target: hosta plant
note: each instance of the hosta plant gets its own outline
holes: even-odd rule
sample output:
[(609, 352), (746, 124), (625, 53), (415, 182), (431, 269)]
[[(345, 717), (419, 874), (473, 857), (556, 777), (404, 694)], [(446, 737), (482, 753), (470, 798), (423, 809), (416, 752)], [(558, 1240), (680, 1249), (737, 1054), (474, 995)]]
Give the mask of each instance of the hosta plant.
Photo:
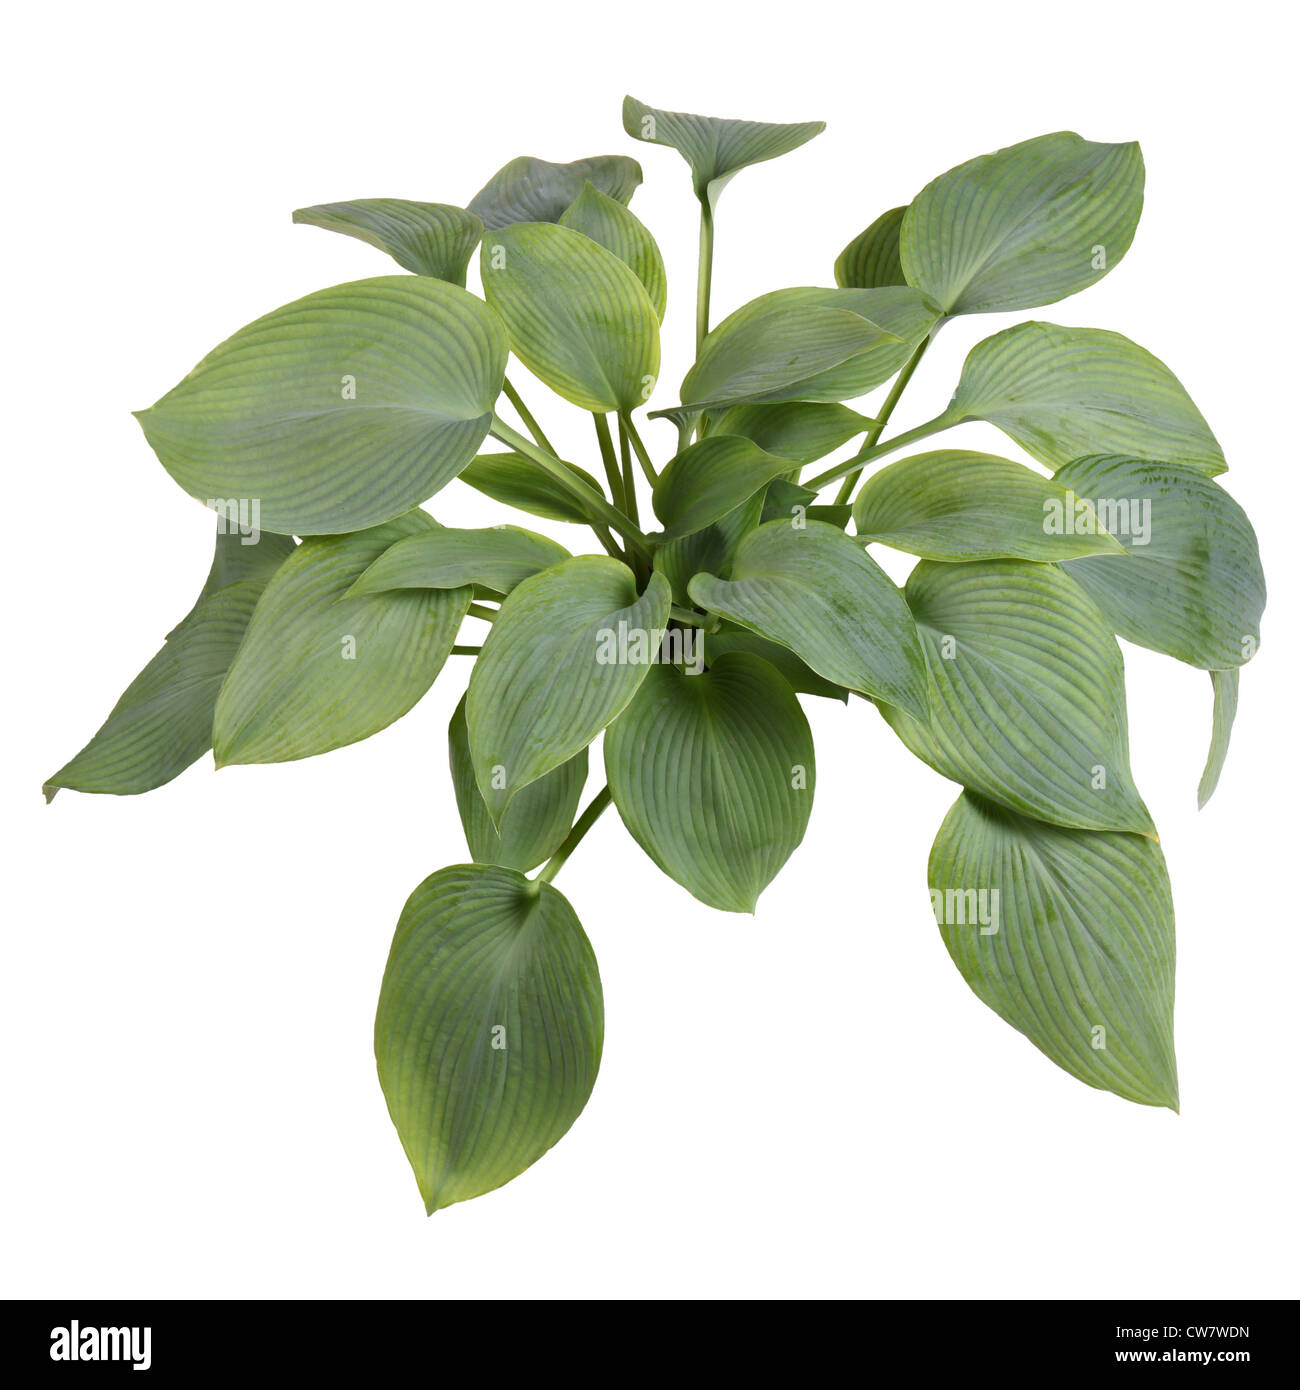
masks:
[[(862, 745), (891, 735), (961, 789), (929, 855), (930, 902), (951, 958), (979, 997), (1075, 1078), (1141, 1104), (1176, 1107), (1173, 908), (1156, 829), (1129, 768), (1121, 637), (1211, 673), (1215, 716), (1201, 802), (1219, 779), (1236, 706), (1239, 668), (1257, 651), (1264, 588), (1252, 526), (1218, 480), (1226, 460), (1206, 421), (1162, 359), (1116, 332), (1028, 319), (973, 343), (947, 408), (913, 429), (890, 432), (893, 411), (940, 328), (973, 315), (1035, 309), (1084, 290), (1120, 263), (1136, 231), (1144, 192), (1140, 148), (1051, 133), (960, 164), (854, 236), (820, 285), (773, 288), (715, 320), (709, 305), (715, 216), (724, 186), (743, 168), (796, 150), (823, 128), (687, 116), (626, 99), (622, 124), (633, 139), (675, 149), (688, 164), (701, 224), (692, 367), (654, 410), (668, 283), (656, 240), (628, 206), (643, 174), (627, 155), (509, 162), (465, 206), (371, 198), (299, 209), (295, 221), (361, 238), (403, 270), (312, 292), (233, 333), (138, 419), (174, 481), (220, 516), (211, 573), (195, 603), (87, 744), (46, 786), (124, 795), (160, 787), (212, 748), (217, 766), (303, 759), (368, 737), (406, 713), (439, 677), (468, 683), (448, 730), (449, 771), (469, 856), (420, 882), (401, 911), (379, 994), (374, 1047), (387, 1104), (429, 1212), (503, 1185), (543, 1155), (577, 1119), (595, 1083), (604, 1033), (601, 983), (590, 941), (553, 879), (610, 802), (655, 867), (710, 907), (746, 914), (803, 839), (814, 803), (815, 759), (804, 699), (850, 703)], [(592, 418), (582, 458), (557, 451), (507, 371), (512, 354), (544, 388)], [(441, 524), (423, 505), (463, 485), (553, 525), (566, 543), (518, 524), (464, 530)], [(997, 426), (1029, 461), (974, 451), (937, 436), (975, 419)], [(883, 547), (916, 559), (901, 591), (877, 562)], [(603, 734), (604, 777), (586, 798), (591, 745)], [(476, 250), (481, 295), (465, 288)]]

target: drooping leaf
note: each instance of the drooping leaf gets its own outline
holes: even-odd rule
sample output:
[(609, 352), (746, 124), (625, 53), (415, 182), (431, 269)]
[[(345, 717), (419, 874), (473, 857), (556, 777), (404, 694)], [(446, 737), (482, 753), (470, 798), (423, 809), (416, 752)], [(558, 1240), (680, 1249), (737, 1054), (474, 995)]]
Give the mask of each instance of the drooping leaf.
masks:
[(1061, 1067), (1085, 1083), (1142, 1104), (1179, 1108), (1173, 1029), (1175, 947), (1172, 899), (1163, 854), (1153, 839), (1122, 833), (1067, 830), (1021, 817), (965, 791), (950, 811), (931, 850), (929, 869), (931, 898), (947, 950), (976, 995)]
[(470, 678), (466, 711), (472, 757), (481, 793), (496, 826), (509, 804), (525, 787), (579, 753), (626, 707), (656, 656), (671, 602), (668, 582), (656, 573), (639, 597), (633, 572), (612, 557), (585, 556), (567, 560), (520, 583), (503, 603)]
[(435, 526), (427, 515), (415, 510), (383, 526), (348, 535), (307, 539), (282, 565), (264, 591), (217, 699), (213, 739), (218, 765), (290, 761), (322, 753), (367, 738), (401, 717), (425, 694), (447, 658), (472, 596), (471, 588), (404, 590), (350, 597), (349, 590), (362, 573), (395, 541)]
[(686, 448), (665, 466), (653, 490), (653, 509), (664, 526), (663, 538), (670, 541), (696, 532), (717, 521), (759, 492), (767, 483), (791, 471), (791, 460), (772, 456), (750, 440), (737, 436), (714, 434)]
[(828, 454), (854, 436), (864, 432), (875, 422), (840, 403), (795, 401), (769, 404), (743, 404), (732, 407), (717, 419), (713, 432), (720, 435), (736, 435), (750, 439), (769, 454), (788, 459), (797, 465), (808, 464)]
[(122, 795), (143, 793), (171, 781), (212, 747), (213, 712), (219, 690), (259, 598), (272, 574), (294, 549), (293, 538), (264, 533), (251, 546), (235, 531), (217, 535), (213, 564), (199, 599), (186, 617), (167, 636), (166, 643), (122, 694), (105, 722), (88, 744), (44, 784), (47, 802), (61, 789)]
[(661, 323), (666, 310), (667, 278), (662, 256), (655, 240), (643, 223), (621, 203), (601, 192), (589, 181), (579, 196), (559, 219), (559, 224), (586, 235), (608, 249), (630, 268), (645, 287)]
[(524, 788), (505, 810), (498, 833), (479, 791), (471, 756), (465, 712), (466, 699), (461, 698), (449, 726), (449, 756), (457, 805), (471, 855), (475, 862), (496, 864), (526, 872), (540, 865), (558, 849), (572, 825), (587, 775), (588, 758), (586, 749)]
[(137, 417), (151, 446), (180, 486), (199, 499), (251, 499), (259, 505), (261, 529), (299, 536), (359, 531), (392, 519), (433, 494), (465, 467), (487, 432), (504, 375), (508, 346), (502, 323), (481, 301), (458, 287), (427, 277), (394, 276), (348, 283), (308, 295), (246, 326), (211, 352), (178, 386)]
[(778, 124), (716, 118), (656, 109), (628, 95), (623, 102), (623, 127), (632, 138), (677, 149), (691, 168), (695, 196), (714, 205), (722, 189), (740, 169), (785, 154), (799, 147), (825, 129), (825, 122)]
[(349, 590), (349, 596), (401, 589), (449, 589), (477, 585), (504, 595), (524, 579), (569, 557), (567, 549), (546, 537), (514, 526), (502, 526), (468, 530), (445, 528), (418, 531), (395, 542), (366, 569)]
[(881, 713), (912, 752), (943, 775), (1025, 815), (1076, 828), (1153, 833), (1152, 820), (1135, 787), (1129, 765), (1123, 664), (1117, 643), (1095, 606), (1069, 576), (1054, 566), (1018, 561), (978, 561), (956, 565), (922, 561), (914, 569), (904, 592), (924, 643), (931, 681), (929, 722), (881, 702)]
[(887, 211), (848, 244), (835, 263), (835, 281), (842, 287), (867, 289), (907, 284), (900, 260), (899, 239), (901, 226), (907, 207), (899, 207)]
[(660, 868), (702, 902), (724, 911), (753, 912), (758, 898), (803, 838), (811, 810), (815, 773), (812, 734), (795, 695), (778, 671), (757, 657), (739, 652), (721, 655), (706, 673), (687, 674), (668, 664), (653, 667), (625, 711), (608, 728), (604, 748), (606, 772), (614, 802), (629, 832)]
[(777, 669), (793, 691), (834, 699), (847, 704), (849, 691), (820, 676), (785, 645), (767, 639), (748, 629), (725, 623), (719, 631), (704, 634), (704, 651), (706, 664), (710, 665), (728, 653), (746, 653), (760, 658)]
[(1245, 513), (1221, 487), (1193, 467), (1115, 456), (1094, 456), (1069, 463), (1056, 474), (1056, 482), (1080, 500), (1088, 500), (1128, 553), (1072, 561), (1064, 567), (1089, 595), (1118, 636), (1204, 669), (1243, 665), (1257, 650), (1266, 592), (1255, 533)]
[(947, 415), (951, 423), (978, 418), (997, 425), (1036, 459), (1055, 469), (1074, 459), (1093, 454), (1120, 454), (1183, 463), (1211, 476), (1226, 470), (1221, 448), (1199, 411), (1165, 364), (1120, 334), (1094, 329), (1068, 328), (1041, 322), (1027, 322), (983, 340), (969, 354)]
[(754, 529), (740, 541), (728, 580), (706, 573), (697, 574), (688, 586), (691, 599), (707, 611), (718, 614), (788, 647), (827, 681), (902, 705), (924, 719), (927, 709), (925, 661), (912, 618), (902, 597), (884, 572), (847, 535), (822, 522), (791, 523), (777, 520)]
[(670, 584), (674, 603), (690, 604), (689, 585), (694, 575), (703, 571), (727, 578), (737, 548), (742, 538), (759, 524), (765, 497), (760, 492), (716, 522), (698, 531), (658, 546), (654, 553), (654, 567)]
[[(1065, 488), (1022, 465), (997, 456), (961, 450), (942, 450), (905, 458), (870, 477), (859, 492), (852, 512), (859, 537), (927, 558), (952, 562), (997, 558), (1058, 561), (1082, 555), (1125, 554), (1122, 545), (1097, 524), (1096, 515), (1087, 507), (1078, 520)], [(1068, 524), (1055, 524), (1068, 510)]]
[(600, 413), (638, 408), (650, 394), (659, 370), (658, 316), (643, 284), (622, 260), (590, 238), (567, 227), (530, 222), (504, 228), (483, 242), (482, 275), (487, 302), (500, 314), (509, 330), (511, 345), (522, 362), (558, 394), (582, 408)]
[(1240, 671), (1236, 667), (1223, 670), (1211, 670), (1210, 675), (1214, 691), (1214, 706), (1211, 744), (1205, 767), (1198, 788), (1198, 808), (1203, 808), (1215, 791), (1227, 756), (1232, 729), (1237, 709)]
[(953, 314), (1006, 311), (1050, 304), (1091, 285), (1117, 264), (1130, 246), (1143, 206), (1144, 165), (1138, 144), (1096, 144), (1067, 131), (1033, 139), (966, 162), (931, 182), (913, 201), (901, 222), (900, 260), (908, 282), (925, 290)]
[(295, 209), (292, 221), (349, 235), (391, 255), (403, 269), (464, 287), (469, 259), (481, 239), (484, 224), (474, 215), (456, 206), (394, 199), (364, 199)]
[(586, 1104), (595, 1082), (603, 1044), (603, 996), (594, 952), (567, 900), (548, 883), (530, 883), (516, 870), (494, 865), (457, 865), (431, 875), (413, 892), (401, 914), (384, 974), (375, 1023), (375, 1056), (389, 1112), (413, 1169), (428, 1213), (501, 1187), (535, 1162), (566, 1133)]
[(600, 192), (626, 205), (644, 177), (637, 161), (617, 154), (585, 158), (569, 163), (555, 163), (532, 157), (517, 157), (497, 172), (470, 202), (467, 209), (481, 220), (486, 231), (496, 231), (518, 222), (557, 222), (589, 182)]
[[(478, 455), (459, 475), (460, 480), (495, 500), (543, 518), (574, 523), (587, 523), (587, 515), (572, 494), (530, 459), (512, 451)], [(566, 461), (564, 466), (596, 492), (601, 493), (601, 486), (592, 475)]]

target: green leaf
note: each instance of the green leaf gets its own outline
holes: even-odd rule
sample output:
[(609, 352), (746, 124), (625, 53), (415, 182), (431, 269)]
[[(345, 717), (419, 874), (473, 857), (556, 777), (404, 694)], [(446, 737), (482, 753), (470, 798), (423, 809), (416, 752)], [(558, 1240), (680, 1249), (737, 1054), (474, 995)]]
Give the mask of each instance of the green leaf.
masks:
[(1193, 467), (1123, 457), (1096, 456), (1070, 462), (1056, 474), (1056, 481), (1076, 499), (1087, 499), (1128, 553), (1071, 562), (1064, 567), (1094, 601), (1115, 632), (1130, 641), (1206, 669), (1244, 665), (1256, 652), (1266, 592), (1255, 533), (1245, 513), (1224, 490)]
[(429, 1213), (498, 1188), (528, 1168), (566, 1133), (583, 1109), (594, 1086), (603, 1044), (604, 1014), (600, 979), (592, 947), (567, 900), (548, 883), (530, 883), (517, 870), (491, 865), (457, 865), (432, 874), (409, 897), (397, 926), (384, 975), (375, 1022), (375, 1054), (385, 1099)]
[(707, 117), (656, 109), (628, 95), (623, 102), (623, 127), (632, 138), (677, 149), (691, 168), (695, 196), (713, 206), (723, 188), (741, 168), (783, 155), (803, 145), (826, 128), (822, 121), (793, 124), (775, 124)]
[(474, 862), (496, 864), (526, 872), (538, 866), (557, 850), (572, 826), (587, 775), (588, 759), (586, 749), (527, 786), (510, 804), (502, 818), (500, 832), (494, 825), (479, 791), (471, 756), (465, 711), (466, 697), (461, 698), (449, 726), (449, 755), (456, 800), (469, 849)]
[(665, 543), (655, 549), (653, 560), (655, 571), (663, 575), (670, 585), (674, 603), (690, 604), (689, 585), (692, 578), (703, 570), (727, 578), (737, 548), (742, 538), (759, 524), (764, 504), (764, 495), (760, 492), (716, 522), (699, 531)]
[(601, 192), (589, 182), (575, 201), (559, 219), (559, 224), (586, 235), (614, 254), (629, 267), (645, 287), (660, 322), (664, 319), (667, 296), (667, 278), (661, 253), (653, 237), (641, 221), (619, 202)]
[(505, 525), (489, 528), (464, 530), (441, 527), (407, 536), (395, 542), (368, 567), (349, 590), (349, 596), (403, 589), (449, 589), (477, 585), (504, 595), (529, 576), (570, 557), (567, 549), (546, 537), (512, 526)]
[(538, 778), (577, 755), (627, 706), (656, 656), (670, 607), (669, 584), (657, 574), (639, 597), (633, 572), (613, 558), (585, 556), (567, 560), (520, 583), (503, 603), (470, 678), (466, 711), (472, 757), (481, 793), (497, 826), (512, 799)]
[[(1124, 554), (1123, 546), (1098, 525), (1096, 514), (1086, 507), (1076, 523), (1072, 499), (1064, 488), (1022, 465), (997, 456), (961, 450), (944, 450), (913, 456), (884, 468), (865, 482), (854, 505), (854, 519), (859, 537), (930, 559), (955, 562), (999, 557), (1049, 561), (1102, 553)], [(1068, 512), (1069, 524), (1058, 522)]]
[(929, 723), (883, 703), (880, 711), (911, 752), (943, 775), (1021, 813), (1075, 828), (1153, 833), (1151, 818), (1135, 787), (1129, 765), (1123, 665), (1117, 643), (1096, 608), (1075, 582), (1054, 566), (1017, 561), (988, 561), (949, 565), (922, 560), (907, 581), (906, 596), (924, 643), (931, 681)]
[(704, 633), (704, 649), (706, 665), (711, 665), (728, 653), (745, 653), (761, 658), (779, 672), (794, 691), (848, 703), (848, 690), (824, 679), (784, 645), (764, 638), (747, 629), (726, 623), (717, 633)]
[(1222, 670), (1211, 670), (1210, 675), (1214, 691), (1214, 707), (1211, 745), (1204, 770), (1198, 788), (1198, 808), (1203, 808), (1215, 791), (1226, 759), (1237, 708), (1240, 673), (1238, 667)]
[(614, 802), (629, 832), (660, 868), (700, 901), (724, 911), (753, 912), (758, 898), (802, 840), (811, 810), (815, 776), (813, 738), (796, 696), (779, 672), (756, 656), (724, 653), (704, 674), (686, 674), (667, 664), (652, 668), (624, 713), (608, 728), (604, 748), (606, 771)]
[(496, 231), (518, 222), (556, 223), (588, 184), (622, 204), (627, 204), (644, 177), (637, 161), (617, 154), (585, 158), (569, 163), (554, 163), (531, 157), (519, 157), (502, 167), (469, 203), (469, 211), (478, 217), (487, 231)]
[(423, 277), (394, 276), (354, 282), (320, 291), (274, 311), (237, 332), (205, 357), (178, 386), (137, 417), (151, 446), (180, 486), (199, 499), (251, 499), (259, 503), (261, 529), (300, 536), (358, 531), (392, 519), (433, 494), (465, 467), (489, 429), (509, 348), (502, 324), (482, 302), (455, 286)]
[(1227, 469), (1219, 444), (1190, 398), (1165, 364), (1120, 334), (1094, 329), (1070, 328), (1030, 321), (985, 339), (970, 352), (947, 416), (952, 424), (977, 418), (997, 425), (1035, 458), (1055, 470), (1073, 459), (1093, 454), (1119, 454), (1185, 463), (1210, 476)]
[(581, 233), (565, 227), (536, 223), (508, 226), (483, 242), (482, 274), (487, 300), (507, 324), (513, 349), (522, 362), (558, 394), (581, 408), (601, 413), (634, 409), (647, 399), (658, 373), (660, 356), (658, 317), (643, 284), (617, 256)]
[[(836, 393), (818, 396), (817, 377), (882, 345), (897, 345), (897, 336), (854, 311), (846, 301), (822, 298), (826, 296), (853, 296), (857, 291), (773, 292), (743, 306), (710, 331), (680, 389), (683, 403), (697, 410), (719, 410), (738, 403), (795, 400), (838, 400)], [(805, 293), (819, 298), (814, 304), (799, 297)]]
[(715, 434), (687, 447), (667, 464), (653, 490), (653, 507), (664, 527), (663, 540), (673, 540), (703, 529), (737, 508), (774, 479), (791, 472), (791, 460), (771, 456), (747, 438)]
[(741, 436), (750, 439), (769, 454), (788, 459), (797, 465), (807, 464), (823, 457), (856, 435), (863, 433), (875, 422), (840, 403), (795, 401), (770, 404), (743, 404), (732, 407), (718, 419), (714, 427), (714, 434)]
[(1096, 282), (1118, 263), (1130, 245), (1143, 207), (1144, 165), (1138, 144), (1093, 144), (1068, 131), (1033, 139), (969, 161), (934, 180), (913, 200), (902, 221), (900, 243), (901, 263), (908, 282), (928, 292), (951, 314), (1007, 311), (1053, 303)]
[(900, 230), (907, 207), (899, 207), (887, 211), (845, 247), (835, 263), (835, 281), (842, 287), (866, 289), (905, 285), (907, 281), (902, 268), (899, 246)]
[(1163, 855), (1154, 840), (1134, 835), (1062, 829), (1022, 818), (967, 792), (958, 799), (941, 827), (929, 860), (931, 899), (947, 950), (976, 995), (1063, 1069), (1087, 1084), (1141, 1104), (1179, 1108), (1173, 1033), (1175, 940), (1171, 892)]
[(484, 226), (475, 215), (455, 206), (394, 199), (367, 199), (319, 205), (294, 210), (293, 221), (349, 235), (389, 254), (406, 270), (464, 287), (469, 259), (481, 238)]
[(888, 576), (853, 541), (830, 525), (815, 521), (799, 526), (783, 520), (764, 524), (744, 537), (736, 552), (729, 580), (698, 573), (688, 587), (693, 602), (790, 648), (817, 673), (835, 684), (897, 703), (924, 717), (927, 709), (924, 655), (909, 611)]
[[(528, 458), (512, 451), (478, 455), (459, 475), (460, 480), (493, 499), (540, 517), (574, 523), (587, 523), (587, 515), (571, 493)], [(593, 476), (574, 465), (565, 462), (564, 466), (596, 492), (602, 493), (601, 486)]]
[(472, 589), (397, 591), (348, 597), (357, 578), (394, 542), (435, 525), (418, 510), (385, 525), (349, 535), (308, 539), (288, 558), (266, 587), (216, 702), (214, 736), (217, 765), (281, 762), (316, 755), (369, 737), (405, 714), (428, 690), (449, 653), (472, 596)]
[(194, 608), (168, 635), (165, 644), (118, 699), (105, 723), (85, 747), (45, 783), (44, 795), (51, 802), (59, 789), (122, 795), (144, 793), (172, 780), (212, 747), (213, 711), (221, 684), (240, 644), (257, 601), (274, 571), (294, 549), (293, 538), (264, 534), (251, 546), (236, 532), (218, 533), (209, 577)]

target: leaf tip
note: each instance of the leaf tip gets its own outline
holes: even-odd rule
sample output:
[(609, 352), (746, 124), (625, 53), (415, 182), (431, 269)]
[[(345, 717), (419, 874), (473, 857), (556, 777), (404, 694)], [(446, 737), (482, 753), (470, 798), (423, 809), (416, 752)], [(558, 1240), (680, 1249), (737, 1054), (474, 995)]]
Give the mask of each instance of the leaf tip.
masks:
[(60, 789), (59, 785), (51, 781), (43, 784), (42, 791), (46, 805), (51, 804)]

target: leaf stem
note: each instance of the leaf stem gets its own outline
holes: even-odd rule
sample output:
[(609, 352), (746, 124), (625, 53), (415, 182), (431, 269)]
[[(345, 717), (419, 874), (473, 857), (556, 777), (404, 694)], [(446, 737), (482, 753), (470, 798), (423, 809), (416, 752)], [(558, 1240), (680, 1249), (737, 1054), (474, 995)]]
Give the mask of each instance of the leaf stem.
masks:
[(652, 488), (658, 483), (659, 475), (649, 454), (632, 420), (630, 412), (626, 412), (619, 415), (620, 425), (625, 439), (630, 438), (632, 444), (643, 472)]
[(639, 524), (639, 515), (635, 476), (629, 444), (628, 423), (624, 416), (619, 416), (619, 441), (624, 498), (627, 504), (625, 509), (634, 521)]
[[(898, 374), (873, 424), (865, 434), (862, 447), (869, 448), (876, 446), (903, 392), (931, 342), (931, 336), (927, 336), (919, 345)], [(863, 469), (859, 467), (844, 477), (835, 499), (836, 505), (848, 502), (852, 496), (855, 485)]]
[(468, 615), (489, 622), (493, 622), (497, 616), (498, 610), (475, 603), (471, 603), (468, 608)]
[(714, 221), (712, 207), (706, 194), (700, 201), (701, 205), (697, 291), (696, 334), (696, 356), (698, 356), (702, 343), (709, 330), (709, 323), (714, 237)]
[(670, 610), (670, 617), (681, 623), (700, 628), (705, 628), (709, 621), (709, 616), (677, 605), (671, 605)]
[(810, 480), (801, 482), (801, 486), (817, 491), (856, 469), (860, 471), (862, 465), (960, 423), (961, 419), (946, 412), (929, 421), (879, 444), (865, 448), (852, 458), (836, 465)]
[(630, 515), (635, 520), (635, 514), (628, 504), (624, 482), (620, 477), (617, 460), (607, 417), (599, 412), (591, 412), (594, 423), (607, 482), (614, 505)]
[(560, 846), (538, 873), (535, 882), (550, 883), (568, 858), (612, 800), (612, 794), (607, 783), (593, 798), (571, 829)]
[(482, 646), (466, 645), (453, 645), (451, 652), (452, 655), (476, 655), (482, 651)]
[(551, 453), (556, 452), (538, 423), (526, 406), (518, 392), (508, 380), (503, 379), (503, 392), (518, 414), (525, 427), (539, 446)]

